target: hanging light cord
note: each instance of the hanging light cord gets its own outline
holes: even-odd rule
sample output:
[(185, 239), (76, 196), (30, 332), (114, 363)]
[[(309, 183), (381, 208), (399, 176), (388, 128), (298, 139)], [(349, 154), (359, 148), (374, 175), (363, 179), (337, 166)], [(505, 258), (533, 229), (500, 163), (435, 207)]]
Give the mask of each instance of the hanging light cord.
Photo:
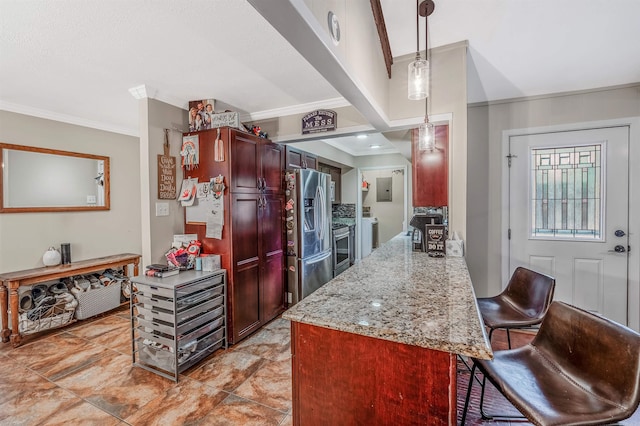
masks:
[(416, 0), (416, 59), (420, 59), (419, 40), (419, 16), (420, 18), (419, 9), (419, 4), (420, 0)]
[[(425, 56), (428, 61), (428, 12), (426, 12), (425, 15)], [(426, 6), (425, 9), (426, 11)]]
[[(428, 12), (426, 12), (427, 8), (425, 8), (425, 60), (427, 61), (429, 60), (428, 49)], [(425, 100), (425, 123), (429, 122), (428, 114), (429, 108), (428, 108), (430, 97), (430, 93), (426, 93), (428, 94)], [(430, 92), (430, 82), (428, 82), (426, 87), (429, 87), (429, 92)], [(430, 80), (430, 71), (427, 78)]]

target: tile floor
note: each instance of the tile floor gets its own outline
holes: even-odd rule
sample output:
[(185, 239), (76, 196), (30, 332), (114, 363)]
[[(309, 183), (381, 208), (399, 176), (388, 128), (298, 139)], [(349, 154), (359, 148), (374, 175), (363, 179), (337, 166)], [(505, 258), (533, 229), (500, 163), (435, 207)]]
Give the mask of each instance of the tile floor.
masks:
[[(183, 374), (178, 384), (131, 365), (130, 323), (128, 310), (120, 310), (91, 320), (80, 322), (35, 338), (14, 349), (8, 344), (0, 344), (0, 425), (267, 425), (291, 425), (291, 377), (289, 321), (276, 319), (249, 338), (227, 350), (220, 350)], [(480, 387), (475, 385), (467, 425), (495, 424), (508, 426), (510, 422), (485, 422), (480, 419), (477, 407)], [(486, 410), (517, 413), (507, 401), (490, 388)], [(460, 417), (470, 373), (460, 364), (458, 382), (458, 404)], [(532, 335), (521, 335), (512, 342), (516, 346), (526, 343)], [(636, 414), (623, 425), (639, 425), (640, 413)], [(495, 333), (494, 347), (507, 346)], [(512, 424), (529, 424), (520, 420)]]

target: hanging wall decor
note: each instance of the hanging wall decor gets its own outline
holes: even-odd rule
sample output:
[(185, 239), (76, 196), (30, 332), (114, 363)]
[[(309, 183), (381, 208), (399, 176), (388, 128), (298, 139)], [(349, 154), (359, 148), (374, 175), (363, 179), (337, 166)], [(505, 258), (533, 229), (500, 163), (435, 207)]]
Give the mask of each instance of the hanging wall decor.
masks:
[(183, 141), (181, 150), (182, 162), (182, 168), (183, 166), (187, 172), (193, 170), (198, 167), (199, 161), (199, 135), (189, 135), (187, 136), (183, 136)]
[(217, 128), (217, 133), (216, 138), (214, 144), (214, 161), (217, 162), (224, 162), (225, 158), (224, 151), (224, 142), (221, 138), (221, 132), (220, 128)]
[(165, 141), (163, 148), (164, 153), (158, 155), (157, 165), (158, 173), (158, 199), (176, 199), (176, 157), (170, 156), (169, 129), (164, 129), (165, 135)]
[(324, 110), (317, 110), (307, 114), (302, 119), (302, 134), (308, 134), (322, 132), (335, 131), (337, 128), (337, 115), (335, 111), (323, 109)]

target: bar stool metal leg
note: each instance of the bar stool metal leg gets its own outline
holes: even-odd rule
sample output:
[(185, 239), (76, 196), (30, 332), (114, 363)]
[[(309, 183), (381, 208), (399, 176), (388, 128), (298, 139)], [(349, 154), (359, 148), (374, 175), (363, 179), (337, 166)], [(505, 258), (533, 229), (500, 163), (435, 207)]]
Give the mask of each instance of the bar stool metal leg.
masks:
[(471, 372), (467, 391), (463, 413), (461, 420), (461, 426), (465, 426), (466, 417), (468, 409), (469, 402), (474, 379), (476, 366), (475, 363), (474, 363), (471, 369)]
[(466, 419), (473, 383), (475, 379), (482, 386), (480, 398), (479, 409), (482, 420), (515, 420), (526, 419), (526, 417), (521, 415), (494, 415), (485, 413), (483, 405), (485, 392), (486, 378), (483, 374), (482, 382), (475, 376), (475, 372), (477, 365), (473, 363), (467, 391), (463, 413), (461, 420), (461, 425), (464, 426)]

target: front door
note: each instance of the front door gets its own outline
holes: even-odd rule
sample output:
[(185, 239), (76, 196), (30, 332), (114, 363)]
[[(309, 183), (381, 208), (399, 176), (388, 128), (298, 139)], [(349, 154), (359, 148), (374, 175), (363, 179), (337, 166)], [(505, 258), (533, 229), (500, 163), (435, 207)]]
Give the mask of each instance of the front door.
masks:
[(619, 127), (511, 136), (509, 142), (510, 180), (509, 184), (510, 272), (520, 265), (556, 277), (556, 288), (554, 298), (597, 313), (623, 324), (627, 324), (629, 183), (628, 179), (629, 127)]

